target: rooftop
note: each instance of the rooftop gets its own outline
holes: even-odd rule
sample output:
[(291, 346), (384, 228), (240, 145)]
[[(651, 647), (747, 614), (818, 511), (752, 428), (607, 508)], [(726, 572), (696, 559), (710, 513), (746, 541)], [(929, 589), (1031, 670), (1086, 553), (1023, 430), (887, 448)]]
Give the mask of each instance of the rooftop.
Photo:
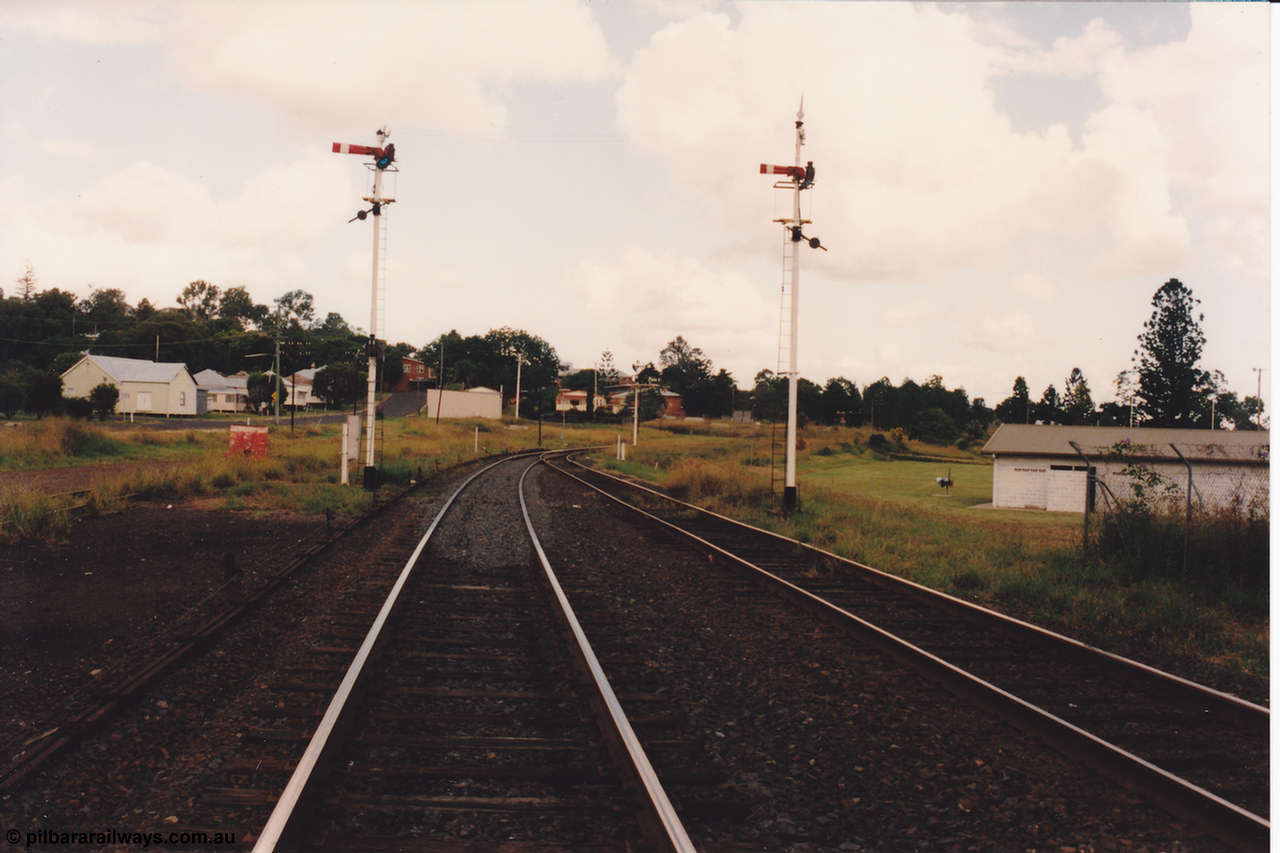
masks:
[(1117, 445), (1127, 444), (1134, 457), (1178, 459), (1170, 444), (1174, 444), (1187, 460), (1267, 461), (1269, 454), (1269, 431), (1220, 430), (1002, 424), (983, 447), (982, 452), (997, 455), (1046, 455), (1078, 458), (1070, 442), (1079, 446), (1086, 456), (1099, 457), (1111, 454)]
[(120, 382), (147, 382), (168, 383), (181, 372), (185, 372), (186, 368), (185, 363), (163, 363), (144, 360), (89, 354), (84, 357), (103, 370), (107, 375)]

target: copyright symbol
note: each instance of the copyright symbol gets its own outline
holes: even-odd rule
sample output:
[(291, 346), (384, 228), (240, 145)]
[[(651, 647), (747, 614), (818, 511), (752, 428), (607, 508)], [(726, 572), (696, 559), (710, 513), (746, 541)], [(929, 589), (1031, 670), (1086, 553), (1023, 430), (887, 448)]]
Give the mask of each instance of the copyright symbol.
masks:
[(21, 835), (18, 829), (10, 829), (6, 831), (6, 839), (10, 844), (15, 845), (19, 843), (21, 839)]

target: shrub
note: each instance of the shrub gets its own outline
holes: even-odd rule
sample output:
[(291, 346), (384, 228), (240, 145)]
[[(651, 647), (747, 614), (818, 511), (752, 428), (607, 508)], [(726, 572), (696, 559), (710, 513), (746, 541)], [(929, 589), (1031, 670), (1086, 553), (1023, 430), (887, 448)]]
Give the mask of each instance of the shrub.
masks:
[(97, 385), (90, 392), (89, 399), (93, 412), (98, 415), (100, 420), (105, 420), (107, 416), (113, 412), (119, 398), (119, 389), (112, 384), (104, 382)]
[(63, 398), (63, 407), (69, 417), (74, 419), (87, 420), (91, 420), (93, 413), (93, 405), (88, 398)]
[(685, 459), (673, 464), (666, 482), (667, 489), (675, 497), (695, 503), (707, 498), (715, 497), (734, 504), (759, 504), (772, 498), (769, 482), (744, 472), (741, 468), (695, 459)]
[(92, 457), (116, 455), (123, 449), (120, 443), (108, 437), (97, 429), (71, 421), (63, 428), (59, 443), (62, 450), (67, 456)]

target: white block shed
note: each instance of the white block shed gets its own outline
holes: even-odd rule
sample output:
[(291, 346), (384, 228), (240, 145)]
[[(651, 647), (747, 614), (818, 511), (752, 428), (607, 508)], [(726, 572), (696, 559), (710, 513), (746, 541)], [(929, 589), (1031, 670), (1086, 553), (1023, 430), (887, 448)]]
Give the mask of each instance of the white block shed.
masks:
[[(992, 505), (998, 508), (1022, 508), (1083, 513), (1087, 505), (1087, 468), (1121, 500), (1132, 496), (1130, 480), (1120, 469), (1137, 462), (1179, 488), (1185, 488), (1188, 470), (1178, 453), (1191, 465), (1193, 499), (1210, 510), (1234, 500), (1268, 500), (1269, 431), (1214, 430), (1005, 424), (999, 427), (982, 450), (994, 456)], [(1089, 465), (1073, 447), (1073, 443), (1082, 451)], [(1123, 458), (1117, 454), (1116, 448), (1123, 447)]]

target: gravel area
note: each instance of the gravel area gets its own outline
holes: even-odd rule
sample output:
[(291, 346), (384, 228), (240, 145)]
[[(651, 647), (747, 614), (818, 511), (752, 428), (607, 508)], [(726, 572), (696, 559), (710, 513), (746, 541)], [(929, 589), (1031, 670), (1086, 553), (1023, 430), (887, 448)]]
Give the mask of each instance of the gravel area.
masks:
[[(748, 813), (731, 823), (700, 820), (690, 829), (702, 849), (730, 842), (801, 853), (812, 851), (974, 850), (979, 851), (1212, 851), (1226, 849), (1125, 791), (973, 709), (884, 657), (814, 625), (773, 598), (750, 591), (697, 552), (637, 527), (594, 493), (542, 468), (536, 478), (540, 501), (534, 508), (535, 522), (557, 570), (575, 585), (593, 587), (584, 604), (643, 650), (648, 669), (658, 670), (675, 706), (684, 709), (707, 745), (707, 762), (724, 770), (753, 801)], [(684, 803), (673, 793), (676, 807), (697, 815), (697, 803)]]
[[(271, 807), (255, 804), (240, 809), (206, 805), (204, 791), (223, 782), (222, 767), (234, 763), (244, 744), (262, 724), (262, 698), (269, 682), (284, 678), (300, 649), (344, 619), (353, 599), (363, 594), (364, 577), (379, 560), (402, 561), (408, 554), (393, 554), (388, 530), (423, 528), (463, 471), (451, 471), (419, 490), (418, 496), (386, 510), (298, 574), (191, 660), (156, 683), (131, 707), (25, 781), (16, 793), (0, 797), (0, 812), (21, 834), (38, 830), (87, 831), (111, 827), (132, 832), (187, 830), (234, 832), (241, 841), (259, 830)], [(281, 536), (283, 518), (259, 519), (266, 547), (242, 550), (243, 566), (260, 559), (270, 563), (295, 550), (295, 540)], [(122, 599), (131, 594), (144, 600), (139, 612), (170, 614), (175, 605), (152, 601), (148, 589), (163, 585), (163, 580), (146, 576), (134, 584), (118, 577), (110, 585)], [(174, 525), (174, 518), (193, 520), (170, 512), (168, 527), (151, 531), (154, 538), (171, 546), (200, 525)], [(109, 541), (112, 528), (122, 538), (132, 522), (128, 517), (115, 516), (99, 520), (104, 525), (99, 541)], [(229, 543), (225, 530), (215, 527), (212, 533), (219, 546)], [(291, 744), (278, 749), (282, 760), (297, 756)], [(140, 642), (138, 649), (154, 655), (155, 647)], [(42, 671), (35, 668), (30, 677), (38, 684)], [(221, 580), (221, 551), (214, 564)], [(30, 849), (65, 850), (57, 844)]]

